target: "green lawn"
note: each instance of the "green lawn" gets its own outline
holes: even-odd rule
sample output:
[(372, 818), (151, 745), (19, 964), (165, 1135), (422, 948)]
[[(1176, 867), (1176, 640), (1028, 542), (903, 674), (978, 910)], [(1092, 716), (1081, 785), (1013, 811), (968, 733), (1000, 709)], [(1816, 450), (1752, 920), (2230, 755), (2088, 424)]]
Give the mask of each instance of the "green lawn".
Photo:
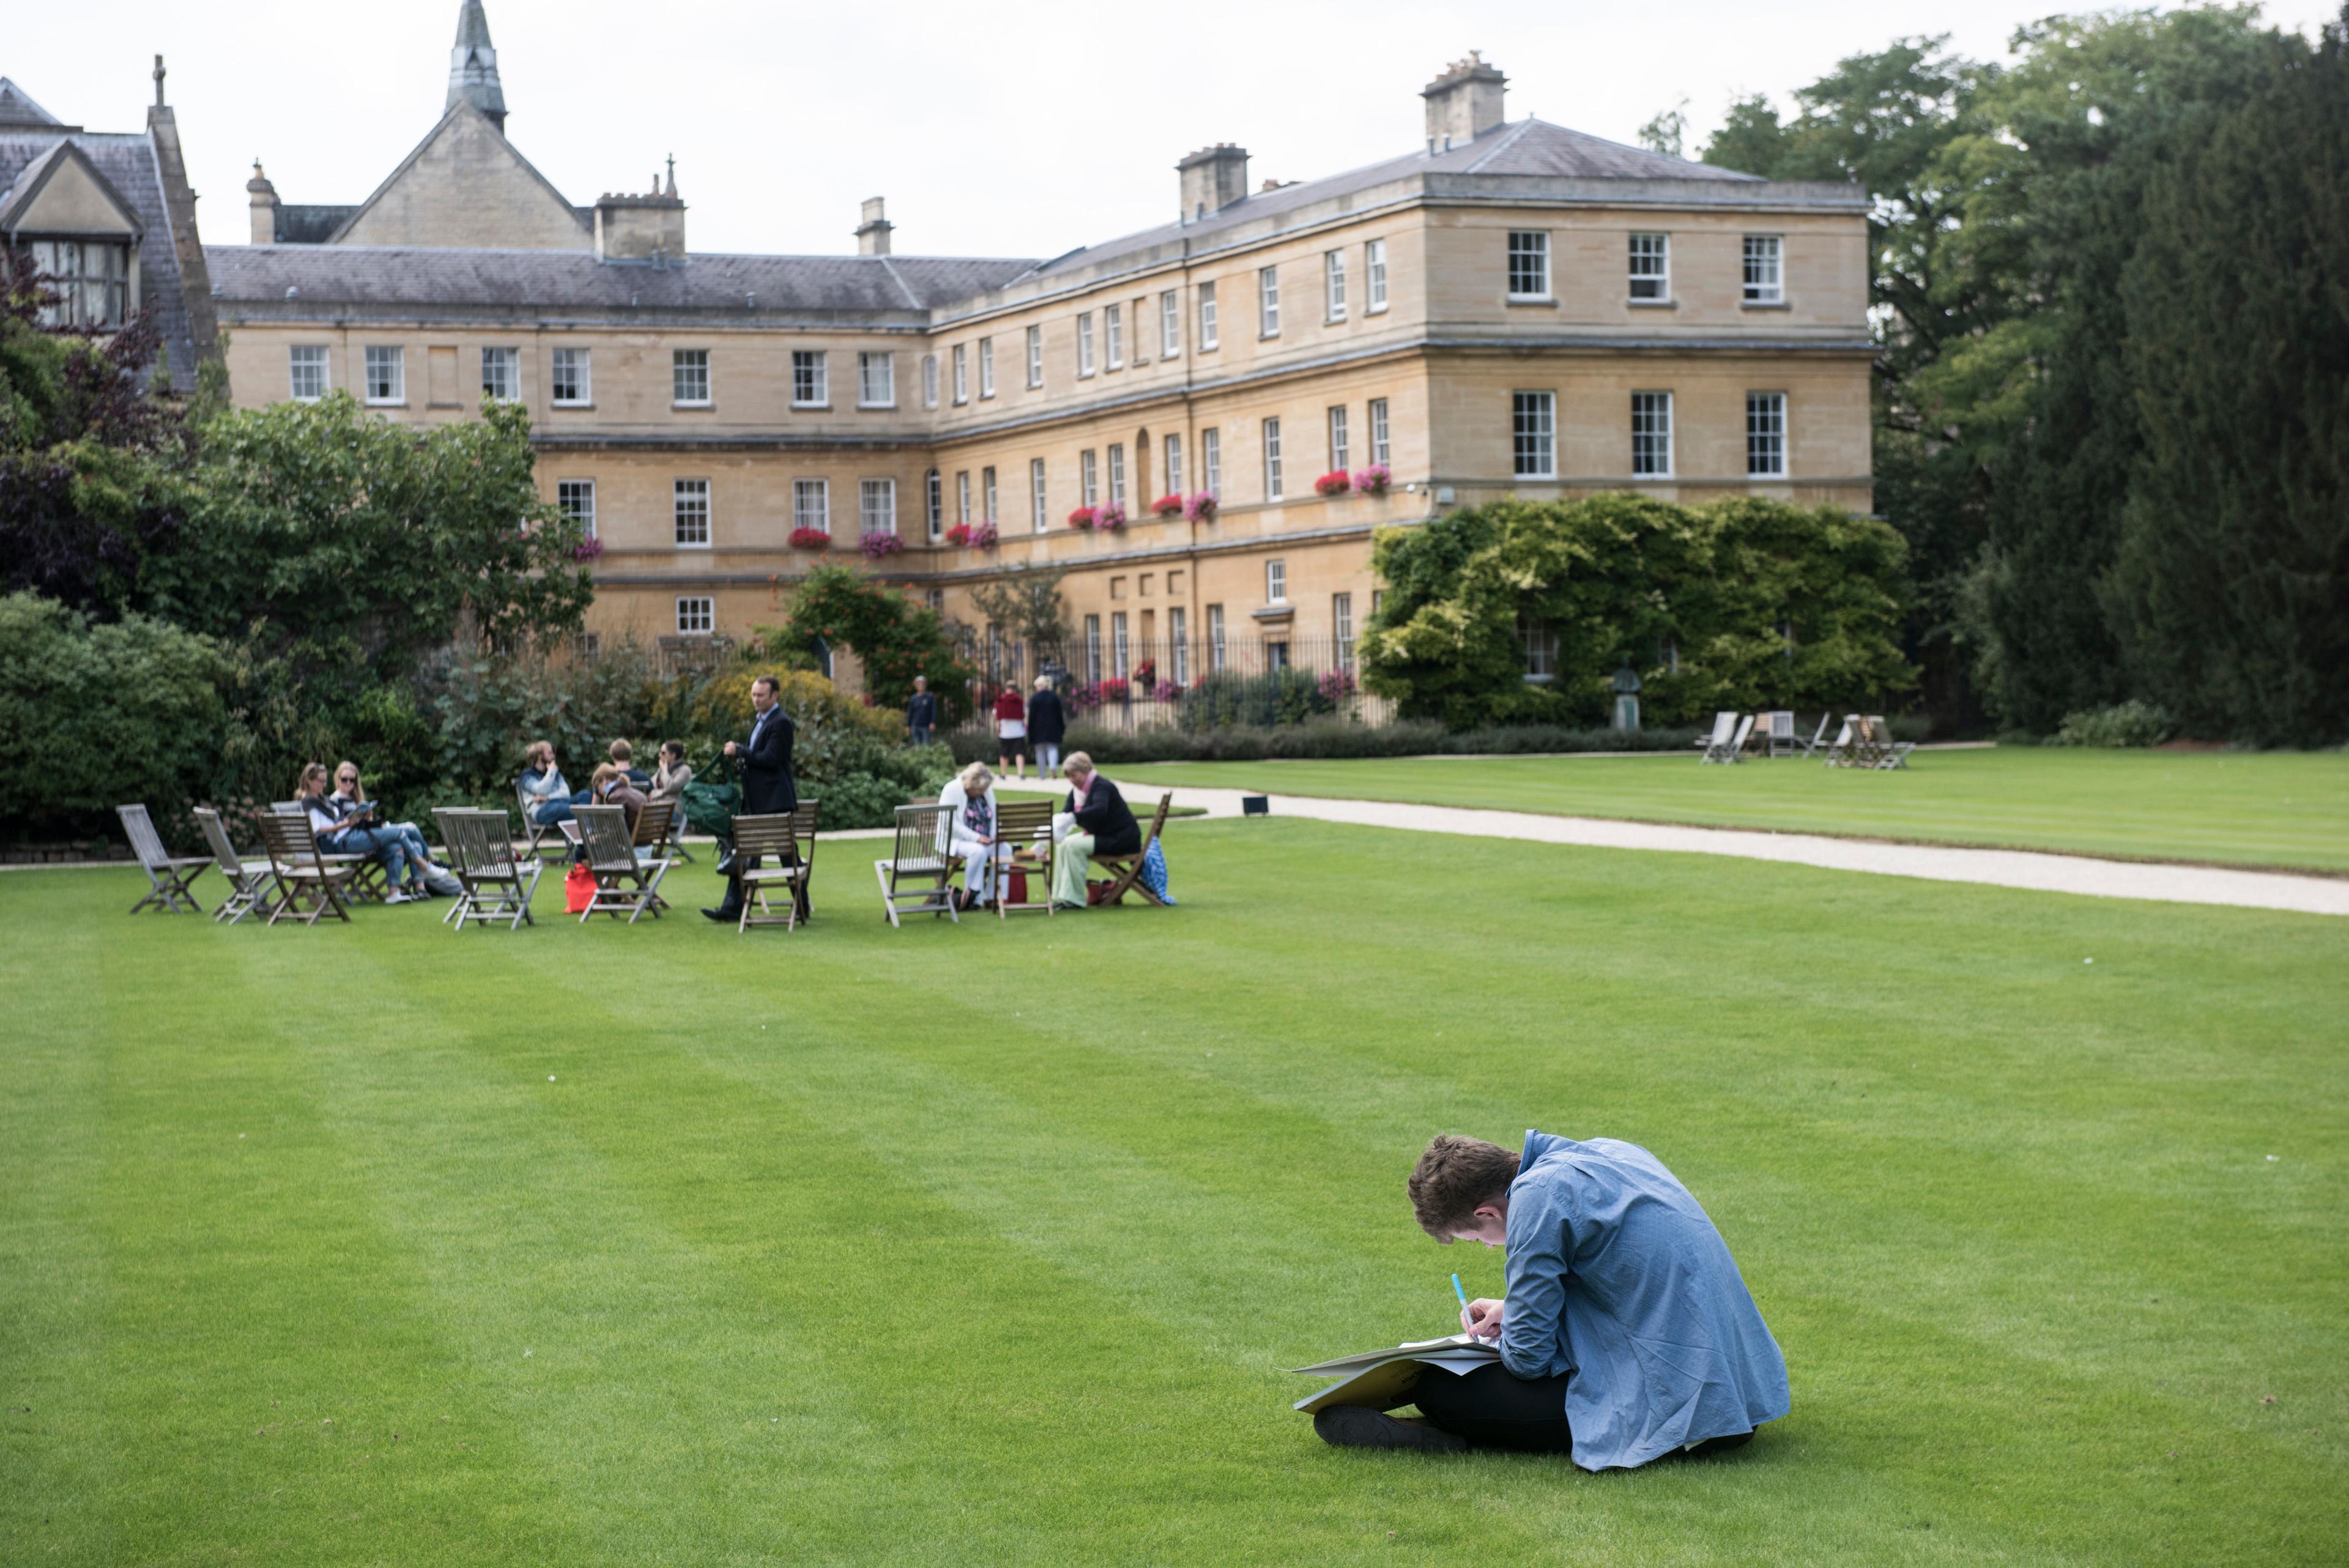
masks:
[(2349, 869), (2349, 753), (2225, 754), (2023, 748), (1917, 753), (1904, 772), (1860, 773), (1784, 759), (1733, 767), (1700, 767), (1692, 757), (1433, 758), (1125, 765), (1110, 770), (1119, 780), (1644, 820), (2341, 871)]
[[(699, 920), (450, 935), (428, 909), (365, 909), (351, 928), (266, 930), (125, 913), (137, 877), (119, 870), (0, 874), (0, 1559), (14, 1564), (1816, 1563), (2338, 1564), (2349, 1552), (2348, 922), (2262, 912), (2095, 900), (1705, 858), (1495, 843), (1278, 819), (1185, 823), (1168, 835), (1181, 909), (886, 929), (860, 844), (821, 859), (813, 928), (738, 937)], [(1499, 1255), (1434, 1248), (1412, 1225), (1402, 1179), (1434, 1130), (1512, 1139), (1526, 1126), (1643, 1142), (1689, 1182), (1720, 1223), (1791, 1364), (1795, 1412), (1732, 1459), (1593, 1478), (1554, 1459), (1336, 1453), (1288, 1407), (1315, 1386), (1278, 1369), (1450, 1324), (1449, 1272), (1498, 1294)], [(705, 865), (678, 877), (679, 903), (715, 885)]]

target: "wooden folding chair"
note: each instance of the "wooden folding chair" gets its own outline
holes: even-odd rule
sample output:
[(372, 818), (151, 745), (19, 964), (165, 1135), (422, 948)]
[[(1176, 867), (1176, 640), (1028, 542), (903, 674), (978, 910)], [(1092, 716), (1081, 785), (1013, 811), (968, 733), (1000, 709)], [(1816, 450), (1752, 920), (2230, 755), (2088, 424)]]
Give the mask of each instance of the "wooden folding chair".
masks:
[(1827, 729), (1832, 720), (1831, 714), (1823, 711), (1816, 731), (1807, 742), (1801, 742), (1800, 756), (1803, 760), (1807, 760), (1819, 751), (1824, 743)]
[[(994, 905), (1000, 918), (1012, 912), (1053, 914), (1050, 888), (1057, 847), (1052, 833), (1053, 804), (1049, 801), (999, 802), (997, 807), (997, 842), (1011, 846), (1011, 857), (999, 861), (996, 873)], [(1024, 873), (1028, 887), (1028, 898), (1016, 903), (1009, 898), (1010, 872)]]
[(535, 817), (535, 807), (547, 802), (533, 798), (523, 790), (517, 779), (515, 791), (526, 839), (525, 854), (536, 857), (550, 841), (560, 842), (562, 836), (556, 831), (561, 824), (541, 824)]
[(947, 839), (951, 807), (933, 802), (895, 807), (895, 837), (891, 857), (873, 862), (885, 904), (885, 916), (893, 927), (901, 929), (901, 912), (942, 914), (959, 924), (951, 877), (957, 860), (942, 847)]
[[(667, 839), (664, 852), (670, 858), (681, 864), (698, 864), (698, 859), (684, 841), (688, 824), (681, 796), (651, 796), (648, 802), (647, 814), (651, 807), (665, 805), (670, 809)], [(643, 837), (645, 818), (640, 816), (637, 841), (641, 846), (647, 841)]]
[[(347, 869), (351, 873), (341, 893), (352, 902), (382, 901), (390, 890), (386, 862), (372, 856), (319, 850), (320, 863)], [(273, 811), (307, 816), (307, 804), (300, 799), (270, 803)]]
[(1712, 732), (1708, 737), (1699, 742), (1702, 750), (1699, 761), (1702, 763), (1727, 763), (1735, 762), (1735, 745), (1733, 741), (1739, 717), (1734, 711), (1718, 711), (1715, 716)]
[(1875, 754), (1869, 765), (1875, 770), (1885, 771), (1905, 769), (1907, 757), (1915, 748), (1915, 742), (1904, 742), (1894, 740), (1888, 721), (1882, 715), (1871, 715), (1863, 720), (1875, 747)]
[[(802, 913), (801, 898), (808, 867), (801, 858), (794, 828), (797, 813), (737, 816), (732, 819), (737, 877), (742, 892), (738, 930), (745, 932), (753, 925), (783, 924), (787, 930), (795, 929)], [(781, 888), (788, 899), (786, 913), (776, 916), (766, 900), (769, 888)], [(754, 901), (759, 913), (751, 913)]]
[[(674, 797), (648, 801), (638, 814), (631, 841), (640, 862), (663, 861), (671, 866), (691, 859), (684, 852), (674, 833), (679, 804)], [(667, 901), (655, 896), (658, 909), (668, 909)]]
[[(274, 809), (258, 819), (261, 834), (271, 862), (275, 895), (269, 904), (266, 923), (272, 926), (289, 916), (313, 926), (327, 911), (347, 923), (349, 916), (343, 901), (356, 867), (346, 860), (331, 864), (319, 851), (305, 812)], [(305, 898), (311, 904), (305, 915), (297, 908)]]
[(166, 913), (204, 912), (191, 886), (203, 869), (215, 864), (213, 857), (172, 857), (162, 843), (144, 804), (118, 805), (117, 809), (132, 849), (150, 882), (150, 892), (132, 906), (132, 914), (151, 905)]
[(1799, 744), (1795, 730), (1795, 714), (1790, 711), (1771, 711), (1764, 715), (1767, 721), (1765, 755), (1772, 759), (1794, 753)]
[(1097, 900), (1088, 900), (1099, 907), (1118, 904), (1128, 891), (1139, 893), (1149, 905), (1164, 908), (1164, 901), (1138, 879), (1144, 857), (1162, 832), (1171, 806), (1172, 793), (1164, 793), (1137, 851), (1129, 855), (1092, 855), (1091, 863), (1113, 872), (1111, 888)]
[(436, 807), (434, 814), (462, 891), (444, 920), (460, 931), (467, 923), (505, 922), (511, 930), (533, 922), (530, 903), (546, 864), (536, 856), (516, 853), (504, 811)]
[(581, 805), (574, 811), (582, 834), (586, 864), (597, 885), (580, 918), (584, 925), (595, 912), (616, 916), (626, 911), (630, 924), (649, 911), (657, 919), (665, 905), (657, 895), (657, 885), (672, 863), (666, 859), (641, 861), (634, 846), (623, 807), (616, 805)]
[(1826, 746), (1823, 765), (1830, 767), (1849, 766), (1853, 764), (1857, 742), (1856, 728), (1858, 715), (1847, 715), (1842, 722), (1836, 739)]
[(271, 882), (270, 862), (265, 858), (246, 860), (238, 854), (216, 809), (199, 805), (193, 814), (213, 854), (213, 861), (230, 885), (230, 896), (213, 914), (214, 920), (235, 924), (266, 899)]

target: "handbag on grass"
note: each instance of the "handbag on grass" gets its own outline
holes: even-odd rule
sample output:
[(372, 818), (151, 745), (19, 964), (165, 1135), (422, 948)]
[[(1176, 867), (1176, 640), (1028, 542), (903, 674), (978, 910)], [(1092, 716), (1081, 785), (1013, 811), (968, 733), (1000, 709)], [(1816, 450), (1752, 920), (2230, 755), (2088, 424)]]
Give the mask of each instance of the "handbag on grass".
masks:
[(564, 892), (567, 913), (581, 914), (587, 909), (596, 893), (597, 882), (595, 875), (585, 864), (574, 864), (564, 880)]

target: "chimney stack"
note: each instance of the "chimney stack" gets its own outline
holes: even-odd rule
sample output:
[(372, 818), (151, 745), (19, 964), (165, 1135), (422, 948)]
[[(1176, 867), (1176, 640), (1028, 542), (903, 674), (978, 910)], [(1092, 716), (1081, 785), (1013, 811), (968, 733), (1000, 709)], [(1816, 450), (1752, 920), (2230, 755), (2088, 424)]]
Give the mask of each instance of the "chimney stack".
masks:
[(1504, 123), (1503, 104), (1506, 78), (1497, 67), (1483, 61), (1479, 51), (1472, 51), (1466, 58), (1454, 62), (1423, 91), (1429, 152), (1433, 153), (1464, 144)]
[(247, 184), (251, 218), (250, 243), (256, 244), (274, 244), (276, 237), (276, 211), (280, 203), (273, 184), (266, 177), (260, 161), (256, 158), (254, 164), (254, 177)]
[(890, 237), (894, 225), (886, 220), (885, 213), (885, 198), (877, 196), (864, 201), (861, 205), (861, 223), (854, 232), (860, 254), (886, 256), (892, 253)]
[(1248, 155), (1245, 149), (1231, 143), (1221, 143), (1192, 152), (1177, 163), (1181, 199), (1180, 222), (1186, 224), (1197, 222), (1246, 197)]
[(686, 255), (685, 204), (676, 192), (673, 160), (667, 190), (664, 191), (659, 174), (656, 173), (649, 194), (605, 193), (595, 205), (595, 245), (600, 261), (648, 260), (659, 266), (681, 263)]

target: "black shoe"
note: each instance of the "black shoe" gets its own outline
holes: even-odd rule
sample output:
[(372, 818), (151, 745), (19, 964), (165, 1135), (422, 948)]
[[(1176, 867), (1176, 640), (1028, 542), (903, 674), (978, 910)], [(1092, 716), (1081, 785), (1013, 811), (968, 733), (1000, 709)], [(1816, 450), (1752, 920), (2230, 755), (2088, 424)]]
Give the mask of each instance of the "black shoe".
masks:
[(735, 866), (735, 857), (730, 854), (719, 859), (713, 867), (714, 874), (723, 877), (730, 875)]
[(714, 921), (724, 923), (739, 923), (741, 910), (738, 908), (730, 909), (721, 907), (717, 909), (704, 908), (700, 911), (707, 918)]
[(1314, 1431), (1332, 1447), (1406, 1449), (1433, 1453), (1453, 1453), (1464, 1451), (1469, 1447), (1463, 1438), (1430, 1425), (1403, 1421), (1362, 1406), (1330, 1406), (1314, 1417)]

